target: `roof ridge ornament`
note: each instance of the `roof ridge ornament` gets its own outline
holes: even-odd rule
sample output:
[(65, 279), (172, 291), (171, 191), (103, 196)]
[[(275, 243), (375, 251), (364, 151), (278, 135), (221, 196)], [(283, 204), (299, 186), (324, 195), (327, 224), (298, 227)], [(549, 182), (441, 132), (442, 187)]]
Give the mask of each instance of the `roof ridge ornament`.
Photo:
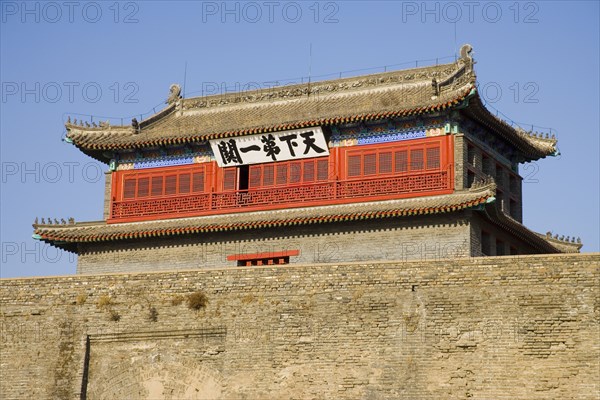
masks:
[(463, 45), (460, 49), (460, 55), (461, 59), (465, 61), (465, 62), (472, 63), (473, 61), (471, 54), (473, 51), (473, 47), (469, 44), (468, 43)]
[(181, 93), (181, 86), (178, 84), (171, 84), (169, 90), (169, 95), (165, 103), (170, 105), (177, 102), (178, 100), (182, 98)]

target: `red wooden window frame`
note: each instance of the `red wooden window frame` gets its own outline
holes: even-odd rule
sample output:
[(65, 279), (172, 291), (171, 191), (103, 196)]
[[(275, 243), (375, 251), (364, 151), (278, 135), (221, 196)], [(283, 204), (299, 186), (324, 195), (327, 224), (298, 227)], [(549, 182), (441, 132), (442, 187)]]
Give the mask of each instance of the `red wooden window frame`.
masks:
[(399, 142), (335, 148), (330, 149), (330, 156), (235, 167), (219, 168), (215, 162), (115, 172), (111, 196), (111, 210), (109, 223), (130, 221), (236, 212), (243, 210), (260, 210), (293, 207), (300, 204), (317, 205), (363, 201), (373, 198), (384, 199), (448, 193), (454, 189), (453, 168), (453, 137), (449, 135)]
[(236, 254), (227, 256), (227, 261), (237, 261), (237, 266), (252, 266), (275, 265), (289, 264), (290, 256), (298, 256), (301, 252), (298, 250), (285, 250), (287, 251), (275, 252), (269, 252), (250, 254)]
[(428, 138), (395, 143), (379, 144), (342, 148), (342, 156), (343, 164), (340, 172), (343, 179), (364, 179), (394, 175), (434, 171), (447, 168), (453, 163), (453, 153), (451, 136), (442, 136), (438, 138)]
[(155, 198), (176, 197), (208, 192), (211, 190), (212, 182), (212, 163), (206, 163), (202, 164), (195, 164), (187, 166), (176, 166), (134, 170), (117, 171), (115, 174), (114, 184), (112, 190), (112, 195), (113, 201), (146, 200)]
[(320, 157), (318, 158), (278, 162), (272, 163), (250, 165), (249, 172), (249, 189), (258, 189), (263, 188), (288, 186), (313, 183), (318, 182), (325, 182), (329, 180), (329, 157)]

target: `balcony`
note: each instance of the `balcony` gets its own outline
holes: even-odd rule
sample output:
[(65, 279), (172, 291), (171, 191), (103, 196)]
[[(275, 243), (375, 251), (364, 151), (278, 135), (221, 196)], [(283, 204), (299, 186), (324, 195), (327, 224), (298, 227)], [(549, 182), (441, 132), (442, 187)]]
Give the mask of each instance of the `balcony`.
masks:
[(370, 179), (365, 178), (322, 182), (311, 184), (277, 186), (266, 188), (185, 195), (156, 197), (151, 199), (141, 199), (117, 201), (112, 201), (109, 223), (149, 220), (254, 211), (259, 211), (298, 207), (327, 205), (422, 196), (451, 193), (453, 189), (453, 172), (451, 167), (445, 170), (430, 171), (385, 177), (377, 176)]

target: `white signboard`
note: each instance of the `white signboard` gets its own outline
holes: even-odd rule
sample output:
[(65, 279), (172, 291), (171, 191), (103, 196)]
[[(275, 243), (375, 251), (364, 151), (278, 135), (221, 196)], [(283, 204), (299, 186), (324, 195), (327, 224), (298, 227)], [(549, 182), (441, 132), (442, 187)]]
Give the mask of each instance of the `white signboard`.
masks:
[(329, 152), (321, 127), (307, 128), (239, 137), (210, 140), (210, 145), (219, 166), (224, 167), (251, 164), (266, 163), (278, 161), (328, 156)]

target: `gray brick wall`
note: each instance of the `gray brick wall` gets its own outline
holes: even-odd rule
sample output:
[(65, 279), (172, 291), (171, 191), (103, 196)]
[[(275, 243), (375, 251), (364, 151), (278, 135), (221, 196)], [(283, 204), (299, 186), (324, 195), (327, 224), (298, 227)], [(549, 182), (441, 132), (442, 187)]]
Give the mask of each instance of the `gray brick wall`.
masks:
[(468, 187), (467, 182), (467, 167), (468, 163), (467, 152), (467, 142), (463, 134), (458, 134), (454, 136), (454, 157), (455, 179), (455, 190), (461, 190)]
[(105, 185), (103, 211), (103, 220), (107, 220), (110, 215), (111, 195), (112, 176), (112, 172), (110, 171), (106, 171), (105, 174)]
[[(2, 399), (58, 398), (79, 400), (83, 388), (88, 398), (196, 398), (200, 394), (217, 399), (268, 399), (297, 398), (381, 399), (398, 398), (423, 399), (597, 399), (600, 392), (600, 359), (598, 306), (600, 302), (600, 254), (580, 254), (448, 259), (433, 261), (389, 262), (194, 270), (151, 273), (73, 276), (0, 280), (0, 363), (2, 370), (0, 393)], [(202, 292), (209, 301), (203, 309), (190, 309), (186, 300), (194, 292)]]
[(353, 222), (320, 224), (305, 226), (206, 234), (166, 239), (147, 239), (135, 242), (130, 241), (105, 243), (80, 244), (77, 273), (102, 273), (237, 266), (235, 261), (227, 261), (227, 255), (299, 250), (301, 254), (290, 258), (290, 263), (315, 263), (369, 260), (389, 260), (436, 259), (459, 256), (468, 256), (470, 252), (470, 230), (466, 221), (462, 219), (463, 212), (449, 215), (366, 220)]

